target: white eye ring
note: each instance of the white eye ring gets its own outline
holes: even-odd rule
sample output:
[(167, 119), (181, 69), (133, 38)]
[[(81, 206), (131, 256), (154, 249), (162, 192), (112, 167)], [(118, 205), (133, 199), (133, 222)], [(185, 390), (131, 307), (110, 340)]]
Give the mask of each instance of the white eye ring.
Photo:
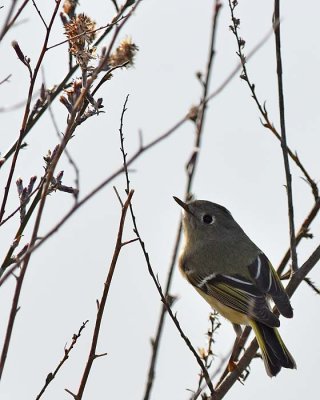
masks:
[(209, 214), (204, 214), (202, 217), (202, 222), (207, 225), (211, 225), (214, 224), (215, 220), (214, 216), (213, 216)]

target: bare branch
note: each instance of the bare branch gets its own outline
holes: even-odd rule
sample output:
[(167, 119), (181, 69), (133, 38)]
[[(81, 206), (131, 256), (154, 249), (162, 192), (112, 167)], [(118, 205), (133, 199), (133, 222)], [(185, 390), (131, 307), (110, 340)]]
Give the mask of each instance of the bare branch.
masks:
[(12, 0), (10, 8), (5, 21), (3, 25), (2, 30), (0, 34), (0, 43), (6, 34), (14, 24), (19, 16), (26, 6), (28, 4), (29, 0), (24, 0), (24, 1), (19, 8), (14, 16), (15, 17), (12, 17), (17, 0)]
[[(303, 238), (310, 238), (309, 227), (316, 217), (320, 209), (320, 198), (319, 198), (315, 201), (314, 205), (306, 217), (299, 230), (298, 233), (295, 238), (296, 245), (298, 245)], [(290, 248), (289, 248), (279, 265), (278, 269), (277, 270), (278, 275), (281, 276), (290, 258)]]
[(295, 234), (294, 213), (292, 189), (292, 178), (290, 170), (286, 133), (285, 121), (284, 98), (283, 90), (282, 71), (281, 45), (280, 22), (280, 4), (279, 0), (275, 0), (274, 7), (274, 18), (275, 24), (274, 29), (275, 35), (277, 70), (278, 84), (279, 106), (280, 118), (281, 134), (281, 144), (283, 155), (284, 164), (286, 179), (286, 183), (288, 207), (289, 221), (290, 242), (292, 265), (292, 272), (296, 271), (298, 267), (297, 253), (296, 249)]
[[(211, 31), (209, 50), (206, 72), (203, 87), (202, 97), (199, 105), (197, 108), (195, 137), (194, 148), (200, 148), (201, 144), (201, 138), (203, 130), (205, 115), (207, 104), (207, 96), (208, 92), (213, 60), (215, 52), (215, 45), (217, 22), (221, 5), (220, 1), (215, 1), (213, 8)], [(155, 337), (152, 341), (153, 344), (151, 358), (148, 370), (147, 381), (144, 396), (144, 400), (148, 400), (150, 396), (155, 374), (155, 369), (160, 343), (161, 336), (163, 331), (165, 316), (167, 309), (165, 302), (161, 309)], [(170, 291), (174, 268), (177, 259), (179, 246), (181, 241), (182, 227), (181, 220), (178, 227), (178, 228), (171, 261), (167, 275), (167, 278), (165, 286), (164, 297), (167, 298)], [(196, 166), (199, 152), (192, 154), (188, 164), (192, 166), (191, 170), (188, 171), (186, 188), (184, 196), (186, 200), (190, 195), (194, 175), (196, 170)], [(188, 112), (185, 118), (189, 119), (190, 117)], [(201, 363), (200, 368), (204, 367)]]
[[(45, 37), (39, 57), (35, 68), (31, 75), (29, 91), (22, 123), (18, 140), (16, 142), (14, 154), (12, 162), (5, 189), (5, 191), (0, 211), (0, 223), (3, 218), (11, 184), (16, 164), (20, 150), (23, 138), (24, 138), (28, 119), (29, 117), (32, 96), (36, 79), (41, 65), (46, 51), (47, 45), (53, 24), (59, 8), (61, 0), (57, 0), (55, 7), (52, 14), (50, 22), (46, 31)], [(1, 370), (0, 375), (1, 377)]]
[[(214, 359), (213, 347), (214, 341), (215, 343), (214, 335), (221, 325), (218, 314), (214, 309), (209, 315), (209, 327), (207, 333), (206, 332), (207, 338), (207, 348), (203, 348), (199, 349), (199, 353), (204, 363), (206, 369), (209, 371), (210, 368)], [(200, 395), (203, 389), (204, 377), (202, 371), (200, 371), (199, 376), (198, 386), (192, 397), (192, 400), (196, 400)], [(212, 378), (209, 379), (212, 380)]]
[[(64, 152), (68, 161), (73, 168), (75, 173), (75, 186), (77, 193), (78, 194), (80, 190), (80, 171), (77, 165), (67, 148), (66, 148)], [(62, 135), (58, 127), (58, 125), (52, 110), (51, 103), (50, 104), (48, 108), (50, 117), (54, 127), (57, 135), (60, 140), (62, 140)], [(78, 199), (78, 195), (74, 195), (76, 203)]]
[(99, 301), (99, 305), (97, 313), (94, 331), (92, 339), (91, 346), (87, 361), (78, 391), (74, 398), (77, 400), (83, 399), (82, 398), (84, 391), (91, 369), (93, 361), (98, 357), (103, 355), (96, 355), (96, 349), (102, 321), (103, 316), (113, 276), (116, 266), (120, 252), (122, 248), (122, 238), (125, 220), (128, 208), (129, 208), (130, 202), (134, 192), (132, 189), (128, 194), (127, 198), (123, 206), (122, 210), (114, 252), (105, 283), (102, 295)]
[(39, 400), (42, 396), (46, 390), (49, 385), (56, 376), (59, 371), (63, 365), (67, 360), (69, 357), (70, 353), (74, 347), (80, 337), (82, 332), (85, 328), (87, 324), (90, 321), (86, 320), (87, 321), (83, 322), (77, 334), (72, 335), (72, 341), (69, 347), (64, 349), (64, 355), (63, 357), (55, 369), (54, 372), (50, 372), (47, 376), (45, 383), (43, 387), (39, 393), (36, 398), (36, 400)]
[[(20, 132), (20, 136), (18, 140), (11, 146), (9, 150), (4, 154), (0, 164), (0, 169), (4, 164), (11, 156), (15, 154), (17, 148), (19, 147), (19, 143), (25, 138), (47, 109), (48, 105), (54, 101), (54, 100), (61, 92), (66, 86), (68, 82), (72, 76), (78, 69), (78, 64), (71, 68), (65, 77), (56, 88), (50, 95), (50, 101), (40, 109), (38, 113), (31, 120), (29, 119), (23, 132)], [(114, 24), (133, 3), (127, 0), (126, 2), (120, 9), (116, 16), (112, 20), (108, 28), (106, 28), (104, 33), (98, 38), (94, 44), (94, 46), (98, 46), (105, 38), (111, 31), (115, 24)], [(121, 28), (117, 27), (118, 29), (114, 39), (110, 42), (108, 56), (109, 56), (116, 37), (123, 25), (137, 8), (141, 1), (142, 0), (137, 0), (127, 15), (123, 17), (122, 21)], [(46, 46), (46, 51), (50, 48)]]
[(9, 74), (9, 75), (4, 78), (4, 79), (0, 81), (0, 85), (1, 85), (6, 82), (9, 82), (10, 77), (11, 79), (12, 74)]
[(36, 0), (32, 0), (33, 5), (35, 8), (42, 22), (46, 29), (48, 29), (48, 27), (38, 7), (35, 1)]
[(117, 12), (119, 11), (119, 7), (116, 0), (111, 0), (114, 5)]
[[(265, 105), (266, 104), (262, 105), (257, 96), (255, 86), (250, 80), (247, 70), (246, 65), (248, 58), (244, 55), (243, 50), (245, 43), (244, 39), (239, 37), (238, 31), (240, 22), (240, 20), (234, 16), (234, 10), (238, 2), (229, 0), (229, 5), (231, 12), (232, 24), (230, 28), (235, 36), (236, 38), (238, 49), (237, 53), (239, 57), (241, 63), (242, 69), (242, 73), (240, 77), (246, 82), (250, 90), (253, 100), (254, 100), (261, 115), (262, 116), (263, 126), (273, 133), (274, 136), (281, 142), (281, 136), (270, 120)], [(287, 145), (287, 152), (290, 157), (301, 171), (312, 190), (313, 195), (316, 200), (319, 196), (318, 188), (316, 184), (307, 171), (303, 165), (295, 152), (293, 152)], [(275, 23), (274, 28), (275, 30)]]
[[(16, 316), (21, 290), (32, 252), (36, 242), (41, 221), (47, 197), (57, 164), (76, 128), (81, 122), (83, 105), (88, 94), (92, 83), (97, 77), (103, 68), (104, 63), (108, 58), (115, 40), (121, 29), (137, 7), (141, 0), (138, 0), (127, 15), (116, 29), (104, 60), (94, 70), (91, 75), (91, 80), (81, 91), (75, 102), (69, 115), (67, 127), (60, 145), (56, 147), (55, 152), (46, 171), (46, 178), (43, 184), (39, 202), (38, 211), (35, 220), (30, 242), (29, 249), (21, 261), (21, 270), (17, 280), (10, 313), (3, 347), (0, 362), (0, 380), (2, 375), (7, 356), (9, 346), (11, 339), (14, 323)], [(55, 8), (50, 21), (40, 56), (32, 76), (29, 90), (29, 94), (21, 130), (11, 166), (0, 214), (0, 222), (5, 210), (5, 206), (11, 183), (12, 177), (17, 159), (22, 138), (24, 137), (24, 131), (26, 127), (30, 109), (31, 96), (36, 77), (46, 50), (48, 38), (61, 0), (57, 0)], [(123, 8), (125, 8), (126, 4), (131, 5), (128, 0)]]
[[(149, 255), (145, 249), (145, 245), (139, 233), (138, 228), (136, 222), (136, 218), (134, 214), (132, 205), (130, 202), (130, 211), (135, 233), (137, 237), (145, 258), (147, 265), (149, 273), (159, 293), (161, 300), (179, 332), (182, 338), (196, 359), (202, 371), (213, 398), (214, 398), (214, 390), (207, 371), (201, 359), (188, 338), (183, 331), (178, 320), (177, 320), (176, 316), (172, 311), (169, 303), (168, 302), (167, 298), (163, 293), (161, 286), (154, 272), (150, 262)], [(128, 96), (127, 96), (123, 107), (121, 119), (120, 130), (120, 135), (121, 151), (123, 158), (123, 162), (126, 180), (126, 192), (130, 191), (130, 181), (128, 172), (128, 168), (126, 158), (127, 155), (124, 148), (123, 123), (123, 119), (128, 99)]]

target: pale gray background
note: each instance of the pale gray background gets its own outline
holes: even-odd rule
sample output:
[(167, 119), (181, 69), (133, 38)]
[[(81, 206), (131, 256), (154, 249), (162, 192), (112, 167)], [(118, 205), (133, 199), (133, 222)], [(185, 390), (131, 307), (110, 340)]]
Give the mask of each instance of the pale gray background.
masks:
[[(95, 300), (100, 296), (113, 249), (120, 211), (113, 189), (110, 185), (78, 212), (55, 236), (33, 255), (24, 285), (7, 363), (0, 387), (0, 396), (2, 400), (33, 399), (40, 390), (48, 372), (53, 370), (63, 355), (63, 347), (87, 318), (90, 322), (61, 372), (46, 392), (44, 399), (70, 399), (64, 388), (77, 392), (89, 346), (96, 312)], [(118, 130), (121, 111), (126, 94), (130, 95), (125, 121), (126, 149), (130, 156), (137, 147), (140, 128), (147, 143), (169, 128), (186, 113), (190, 106), (198, 102), (201, 90), (194, 73), (205, 68), (208, 49), (212, 1), (143, 1), (120, 36), (131, 35), (139, 50), (134, 69), (116, 72), (114, 78), (101, 90), (106, 113), (90, 119), (78, 129), (68, 148), (81, 169), (81, 196), (121, 165)], [(225, 205), (247, 232), (277, 266), (289, 244), (284, 171), (281, 150), (278, 142), (262, 125), (246, 84), (237, 77), (211, 104), (207, 115), (202, 149), (193, 190), (198, 199), (208, 199)], [(134, 244), (125, 248), (119, 260), (108, 300), (98, 348), (109, 355), (95, 361), (85, 393), (85, 399), (142, 399), (150, 354), (150, 337), (154, 334), (161, 304), (138, 245)], [(319, 81), (320, 53), (318, 35), (319, 4), (316, 0), (305, 3), (293, 0), (282, 5), (282, 42), (288, 143), (297, 151), (312, 177), (319, 180)], [(142, 156), (134, 165), (131, 176), (137, 220), (154, 268), (161, 282), (165, 280), (180, 213), (171, 195), (183, 196), (185, 185), (185, 163), (193, 149), (194, 125), (189, 122), (169, 139)], [(319, 335), (319, 298), (303, 283), (292, 300), (295, 313), (294, 320), (281, 320), (281, 334), (296, 360), (298, 371), (282, 370), (276, 379), (268, 379), (261, 361), (253, 361), (250, 375), (244, 386), (236, 384), (228, 395), (227, 399), (277, 398), (288, 399), (317, 398), (319, 392), (318, 361), (320, 352)], [(29, 82), (26, 69), (17, 58), (9, 43), (15, 38), (34, 66), (40, 50), (44, 28), (30, 3), (23, 15), (24, 23), (11, 30), (1, 45), (0, 80), (12, 72), (11, 82), (0, 86), (1, 106), (9, 106), (25, 99)], [(189, 399), (188, 389), (196, 388), (199, 369), (196, 361), (181, 339), (171, 321), (166, 320), (152, 399)], [(175, 272), (172, 293), (180, 297), (174, 307), (183, 328), (196, 348), (206, 345), (208, 306)], [(278, 126), (274, 41), (273, 36), (247, 65), (261, 102), (266, 100), (271, 120)], [(51, 120), (46, 115), (28, 137), (29, 148), (20, 155), (14, 179), (21, 176), (26, 183), (31, 175), (42, 176), (43, 154), (56, 145), (57, 139)], [(246, 39), (246, 53), (270, 30), (274, 2), (241, 0), (235, 14), (241, 19), (241, 35)], [(211, 90), (217, 87), (238, 63), (235, 38), (229, 30), (230, 12), (224, 1), (219, 21)], [(292, 164), (296, 226), (299, 227), (312, 205), (312, 197), (297, 168)], [(48, 87), (59, 82), (66, 72), (67, 53), (65, 45), (50, 51), (45, 57), (44, 72)], [(72, 196), (58, 192), (49, 198), (41, 230), (43, 235), (72, 204)], [(22, 119), (22, 109), (1, 114), (1, 152), (17, 138)], [(79, 9), (94, 18), (99, 26), (109, 22), (114, 12), (111, 1), (82, 1)], [(218, 361), (229, 350), (235, 337), (231, 324), (223, 320), (214, 349)], [(14, 283), (12, 279), (0, 290), (1, 312), (0, 342), (9, 313)], [(18, 226), (17, 216), (0, 231), (0, 246), (2, 258)], [(303, 263), (319, 241), (319, 222), (311, 226), (316, 240), (303, 242), (298, 251), (299, 263)], [(66, 111), (59, 102), (55, 102), (54, 111), (61, 131), (65, 129)], [(64, 184), (73, 184), (74, 174), (64, 157), (58, 168), (65, 171)], [(65, 38), (58, 18), (50, 43), (54, 44)], [(44, 17), (48, 20), (54, 1), (39, 2)], [(18, 203), (14, 187), (7, 210), (13, 210)], [(122, 194), (126, 182), (122, 177), (113, 182)], [(315, 267), (311, 277), (316, 283), (320, 282), (319, 268)], [(127, 224), (126, 239), (133, 238), (131, 224)], [(2, 169), (0, 178), (3, 189), (7, 169)], [(31, 232), (27, 230), (21, 244), (26, 244)]]

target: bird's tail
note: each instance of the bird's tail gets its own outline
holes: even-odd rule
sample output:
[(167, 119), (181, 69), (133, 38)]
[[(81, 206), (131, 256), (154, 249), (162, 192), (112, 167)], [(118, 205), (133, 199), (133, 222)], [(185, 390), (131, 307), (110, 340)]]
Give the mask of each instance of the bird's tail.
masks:
[(269, 327), (259, 322), (251, 320), (251, 325), (254, 331), (261, 351), (265, 366), (267, 372), (269, 376), (276, 376), (282, 367), (286, 368), (295, 369), (296, 365), (295, 361), (285, 345), (276, 327)]

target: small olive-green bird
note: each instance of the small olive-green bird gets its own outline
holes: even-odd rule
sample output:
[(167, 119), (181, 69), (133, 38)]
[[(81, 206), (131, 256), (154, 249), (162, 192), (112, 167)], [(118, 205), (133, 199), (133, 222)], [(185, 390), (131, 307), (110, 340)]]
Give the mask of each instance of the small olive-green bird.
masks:
[(265, 254), (252, 242), (225, 207), (208, 201), (198, 200), (186, 203), (174, 196), (175, 201), (184, 209), (183, 223), (185, 242), (179, 261), (179, 266), (183, 275), (212, 307), (233, 323), (238, 341), (242, 332), (240, 325), (250, 325), (255, 333), (262, 355), (268, 376), (276, 376), (281, 368), (296, 368), (296, 363), (284, 343), (277, 329), (280, 325), (279, 319), (271, 310), (268, 300), (272, 300), (282, 315), (288, 318), (293, 317), (293, 311), (289, 299), (277, 274)]

